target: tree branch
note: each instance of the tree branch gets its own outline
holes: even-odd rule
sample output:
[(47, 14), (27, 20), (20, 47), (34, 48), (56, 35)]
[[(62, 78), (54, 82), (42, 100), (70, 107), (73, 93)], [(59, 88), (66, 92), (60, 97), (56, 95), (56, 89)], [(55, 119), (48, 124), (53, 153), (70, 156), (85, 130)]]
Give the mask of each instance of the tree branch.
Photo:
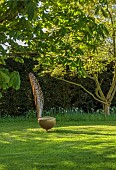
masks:
[(105, 97), (100, 86), (100, 84), (96, 75), (94, 75), (95, 80), (97, 88), (99, 92), (100, 96), (100, 98), (103, 98), (101, 99), (105, 101)]
[(111, 103), (111, 101), (112, 101), (114, 96), (116, 92), (116, 84), (114, 88), (114, 89), (110, 98), (108, 102)]
[(95, 92), (96, 95), (99, 99), (104, 100), (99, 94), (98, 91), (99, 93), (99, 89), (100, 88), (96, 87)]
[(116, 61), (115, 63), (114, 70), (114, 74), (111, 86), (110, 87), (109, 91), (106, 97), (107, 100), (112, 100), (109, 98), (112, 98), (112, 94), (115, 88), (116, 84)]
[(54, 77), (57, 79), (68, 83), (81, 87), (85, 92), (87, 92), (89, 94), (96, 100), (103, 104), (107, 104), (107, 103), (101, 100), (100, 100), (97, 98), (90, 92), (84, 87), (80, 84), (74, 82), (70, 82), (70, 81), (63, 79)]

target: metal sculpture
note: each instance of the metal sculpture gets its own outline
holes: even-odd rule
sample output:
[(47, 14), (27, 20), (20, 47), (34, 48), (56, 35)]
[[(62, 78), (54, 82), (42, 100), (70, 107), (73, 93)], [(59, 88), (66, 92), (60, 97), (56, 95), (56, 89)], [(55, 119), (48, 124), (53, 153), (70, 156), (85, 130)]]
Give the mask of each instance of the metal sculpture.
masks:
[(29, 77), (31, 85), (34, 98), (36, 108), (37, 114), (38, 122), (40, 126), (41, 127), (47, 131), (52, 128), (53, 128), (56, 123), (56, 118), (47, 116), (46, 117), (42, 117), (42, 114), (44, 102), (43, 92), (42, 91), (39, 83), (33, 73), (29, 73)]

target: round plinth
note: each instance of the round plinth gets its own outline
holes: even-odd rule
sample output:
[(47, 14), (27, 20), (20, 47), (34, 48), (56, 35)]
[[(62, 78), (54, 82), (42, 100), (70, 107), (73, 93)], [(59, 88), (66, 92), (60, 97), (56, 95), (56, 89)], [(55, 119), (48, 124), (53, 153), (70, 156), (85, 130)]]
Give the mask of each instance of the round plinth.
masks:
[(45, 116), (47, 117), (42, 117), (38, 119), (38, 120), (40, 127), (41, 127), (47, 131), (48, 130), (52, 128), (53, 128), (56, 123), (56, 118), (52, 117), (47, 116), (49, 117)]

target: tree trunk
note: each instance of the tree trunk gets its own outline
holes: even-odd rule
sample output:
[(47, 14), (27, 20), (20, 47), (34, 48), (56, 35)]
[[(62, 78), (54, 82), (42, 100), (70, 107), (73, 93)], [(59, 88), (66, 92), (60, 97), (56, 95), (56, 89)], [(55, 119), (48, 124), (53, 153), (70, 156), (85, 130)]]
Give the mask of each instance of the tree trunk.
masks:
[(105, 115), (110, 115), (110, 105), (106, 104), (103, 104), (103, 110)]

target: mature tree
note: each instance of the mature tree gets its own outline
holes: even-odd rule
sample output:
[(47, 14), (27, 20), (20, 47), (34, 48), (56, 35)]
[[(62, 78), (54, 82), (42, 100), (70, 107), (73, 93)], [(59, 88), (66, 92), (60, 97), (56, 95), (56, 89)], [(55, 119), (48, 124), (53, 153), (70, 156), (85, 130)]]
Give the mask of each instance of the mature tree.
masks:
[[(116, 20), (115, 16), (116, 12), (116, 9), (114, 1), (103, 1), (102, 3), (98, 3), (101, 1), (95, 1), (95, 6), (92, 7), (91, 5), (90, 9), (92, 9), (88, 11), (88, 14), (94, 15), (96, 18), (97, 23), (104, 23), (109, 32), (108, 36), (106, 37), (104, 41), (100, 41), (98, 44), (98, 47), (96, 53), (94, 53), (90, 50), (86, 50), (85, 54), (82, 60), (83, 60), (84, 67), (86, 71), (87, 76), (88, 76), (94, 81), (96, 85), (95, 94), (94, 98), (103, 104), (104, 113), (109, 114), (110, 114), (109, 109), (114, 96), (116, 92), (116, 39), (115, 35), (116, 27)], [(104, 95), (102, 88), (102, 83), (106, 83), (104, 81), (99, 79), (99, 74), (103, 72), (103, 71), (107, 71), (108, 65), (112, 65), (112, 75), (112, 81), (109, 90)]]
[[(46, 28), (44, 32), (43, 42), (46, 48), (46, 53), (43, 53), (39, 59), (38, 57), (38, 63), (41, 64), (50, 71), (53, 70), (52, 75), (59, 75), (59, 73), (64, 74), (66, 73), (66, 69), (63, 69), (67, 66), (69, 66), (71, 72), (77, 73), (81, 76), (90, 78), (94, 81), (96, 85), (95, 94), (93, 94), (83, 87), (82, 85), (62, 79), (67, 82), (77, 85), (81, 87), (95, 99), (103, 104), (103, 109), (105, 114), (110, 114), (109, 109), (114, 96), (116, 91), (116, 56), (115, 33), (116, 26), (115, 19), (115, 4), (113, 0), (109, 1), (105, 0), (93, 0), (89, 5), (87, 1), (65, 1), (55, 1), (48, 5), (45, 0), (46, 13), (41, 17), (44, 21), (44, 28)], [(102, 88), (102, 80), (99, 80), (99, 74), (107, 70), (107, 66), (111, 63), (113, 64), (113, 76), (110, 88), (107, 94), (104, 94)], [(36, 46), (38, 40), (35, 38), (36, 41), (32, 42), (32, 46)]]

